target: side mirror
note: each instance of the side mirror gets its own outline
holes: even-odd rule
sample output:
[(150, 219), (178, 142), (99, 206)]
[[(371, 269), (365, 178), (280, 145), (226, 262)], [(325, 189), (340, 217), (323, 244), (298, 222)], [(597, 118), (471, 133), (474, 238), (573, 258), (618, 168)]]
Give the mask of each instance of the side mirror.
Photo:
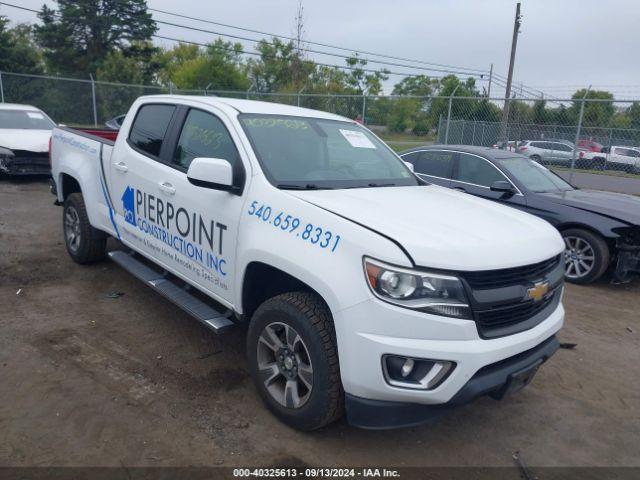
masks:
[(405, 161), (404, 162), (404, 163), (409, 169), (410, 170), (415, 173), (414, 165), (412, 163)]
[(231, 164), (226, 159), (210, 158), (194, 158), (191, 162), (187, 171), (187, 180), (194, 185), (201, 187), (226, 191), (232, 191), (236, 188), (233, 185), (233, 173)]
[(490, 189), (491, 191), (505, 193), (512, 194), (516, 193), (511, 183), (505, 180), (499, 180), (501, 181), (496, 181), (491, 185)]

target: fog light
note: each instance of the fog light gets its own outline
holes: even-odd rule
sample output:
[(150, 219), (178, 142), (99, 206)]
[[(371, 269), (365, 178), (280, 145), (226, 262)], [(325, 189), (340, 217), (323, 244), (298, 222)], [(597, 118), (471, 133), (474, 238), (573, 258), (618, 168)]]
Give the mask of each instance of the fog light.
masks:
[(382, 364), (384, 376), (387, 383), (393, 386), (413, 389), (430, 390), (435, 388), (441, 384), (449, 375), (453, 370), (455, 366), (454, 362), (442, 360), (419, 359), (394, 355), (384, 355), (382, 359)]
[(405, 378), (410, 374), (413, 369), (415, 363), (413, 359), (409, 358), (408, 357), (405, 361), (404, 365), (402, 366), (401, 373), (402, 377)]

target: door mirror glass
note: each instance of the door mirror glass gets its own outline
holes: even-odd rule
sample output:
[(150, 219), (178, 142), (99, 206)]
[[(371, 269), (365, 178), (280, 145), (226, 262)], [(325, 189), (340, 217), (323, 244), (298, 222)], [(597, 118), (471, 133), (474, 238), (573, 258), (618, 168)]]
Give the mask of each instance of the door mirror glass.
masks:
[(408, 168), (413, 172), (415, 172), (414, 165), (411, 163), (407, 161), (404, 161), (404, 163), (407, 167)]
[(189, 182), (197, 186), (226, 191), (230, 191), (234, 189), (233, 184), (233, 174), (231, 165), (226, 159), (212, 158), (201, 158), (199, 157), (192, 160), (188, 168), (187, 175)]
[(506, 193), (511, 193), (511, 194), (515, 193), (513, 187), (510, 182), (509, 182), (505, 180), (500, 180), (492, 183), (490, 187), (491, 191)]

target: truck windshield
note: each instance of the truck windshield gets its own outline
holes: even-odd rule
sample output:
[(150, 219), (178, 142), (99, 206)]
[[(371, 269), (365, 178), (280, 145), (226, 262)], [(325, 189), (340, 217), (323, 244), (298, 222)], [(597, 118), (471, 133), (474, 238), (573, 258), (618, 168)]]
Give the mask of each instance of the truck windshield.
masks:
[(283, 189), (323, 189), (354, 188), (419, 185), (419, 181), (397, 156), (383, 143), (365, 129), (353, 123), (333, 120), (275, 115), (241, 114), (239, 118), (267, 177), (272, 184)]
[(41, 112), (36, 110), (8, 110), (0, 109), (0, 129), (23, 129), (46, 130), (50, 130), (54, 128), (55, 124)]
[(511, 158), (499, 159), (500, 165), (504, 168), (520, 182), (524, 187), (533, 192), (538, 193), (565, 191), (574, 190), (574, 187), (557, 175), (538, 163), (523, 156)]

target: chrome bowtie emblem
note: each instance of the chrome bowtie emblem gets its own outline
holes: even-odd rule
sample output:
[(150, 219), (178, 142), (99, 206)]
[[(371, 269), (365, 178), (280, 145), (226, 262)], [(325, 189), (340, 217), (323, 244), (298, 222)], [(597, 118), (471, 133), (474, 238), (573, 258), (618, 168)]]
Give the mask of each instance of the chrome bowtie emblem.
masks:
[(534, 283), (534, 287), (528, 289), (526, 294), (526, 298), (532, 300), (536, 302), (541, 301), (547, 294), (549, 290), (549, 282), (540, 282), (535, 284)]

